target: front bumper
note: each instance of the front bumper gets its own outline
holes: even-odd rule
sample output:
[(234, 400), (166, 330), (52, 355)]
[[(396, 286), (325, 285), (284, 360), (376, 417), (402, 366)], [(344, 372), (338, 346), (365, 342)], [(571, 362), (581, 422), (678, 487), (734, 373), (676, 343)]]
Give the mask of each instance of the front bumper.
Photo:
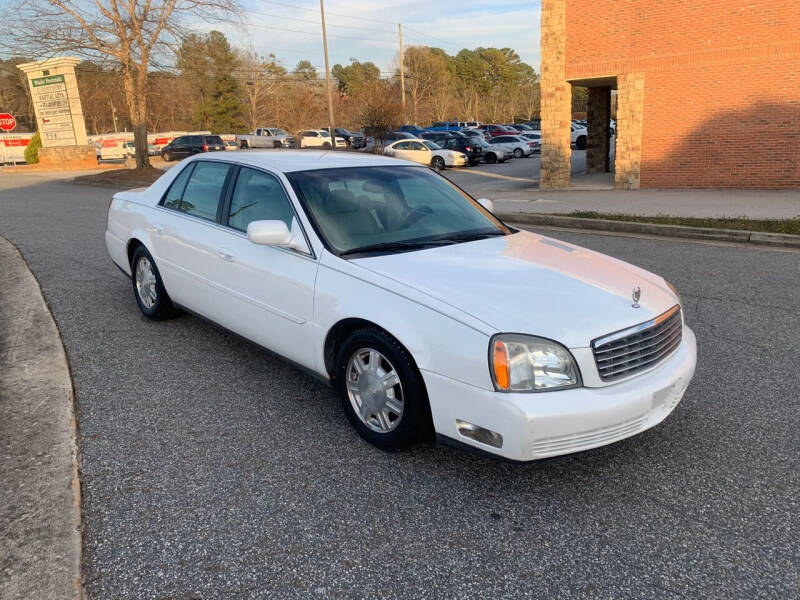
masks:
[[(427, 371), (422, 372), (429, 398), (434, 424), (437, 434), (512, 460), (527, 461), (576, 452), (609, 444), (637, 434), (656, 425), (665, 419), (679, 403), (694, 374), (697, 359), (695, 335), (684, 325), (682, 342), (675, 353), (651, 371), (620, 383), (598, 388), (583, 388), (539, 393), (500, 393), (476, 387)], [(502, 447), (496, 448), (461, 435), (456, 426), (456, 419), (496, 432), (503, 437)]]

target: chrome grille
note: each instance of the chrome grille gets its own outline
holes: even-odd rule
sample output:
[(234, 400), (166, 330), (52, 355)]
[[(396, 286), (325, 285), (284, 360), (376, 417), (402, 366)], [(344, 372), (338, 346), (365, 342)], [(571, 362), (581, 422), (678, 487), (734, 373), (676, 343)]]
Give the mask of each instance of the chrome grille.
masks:
[(672, 353), (680, 344), (682, 333), (681, 309), (677, 305), (666, 312), (651, 320), (615, 333), (598, 338), (591, 343), (599, 375), (603, 381), (613, 381), (652, 367)]

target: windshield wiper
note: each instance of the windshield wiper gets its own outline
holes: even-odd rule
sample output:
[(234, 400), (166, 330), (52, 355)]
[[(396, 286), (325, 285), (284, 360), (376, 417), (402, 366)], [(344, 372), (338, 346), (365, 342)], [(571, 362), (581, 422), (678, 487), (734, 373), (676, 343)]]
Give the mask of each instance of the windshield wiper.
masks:
[(438, 239), (427, 241), (404, 241), (386, 242), (363, 246), (340, 252), (338, 256), (343, 256), (368, 252), (379, 251), (406, 250), (416, 249), (444, 245), (448, 245), (454, 242), (449, 239)]
[(507, 234), (499, 230), (489, 230), (491, 231), (466, 232), (449, 235), (440, 239), (440, 241), (449, 241), (453, 243), (477, 240), (484, 239), (490, 237), (503, 236)]

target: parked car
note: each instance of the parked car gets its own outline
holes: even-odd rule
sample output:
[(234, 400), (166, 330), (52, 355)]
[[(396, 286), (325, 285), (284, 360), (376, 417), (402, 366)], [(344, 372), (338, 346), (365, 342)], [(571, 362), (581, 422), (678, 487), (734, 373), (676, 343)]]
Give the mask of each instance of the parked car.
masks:
[(512, 154), (507, 152), (496, 145), (493, 145), (481, 138), (482, 139), (470, 139), (470, 141), (479, 147), (484, 153), (484, 162), (488, 164), (502, 163), (512, 158)]
[(533, 148), (535, 152), (541, 152), (541, 133), (539, 132), (529, 133), (531, 132), (521, 133), (521, 137), (522, 137), (528, 140), (534, 144)]
[(239, 145), (238, 147), (236, 140), (229, 140), (224, 142), (226, 151), (231, 151), (239, 149)]
[(517, 124), (513, 124), (513, 128), (520, 132), (521, 133), (525, 133), (529, 132), (538, 131), (531, 126), (527, 124), (523, 123), (519, 123)]
[(500, 135), (517, 135), (520, 133), (516, 130), (511, 129), (504, 125), (490, 124), (486, 125), (480, 125), (477, 129), (485, 132), (487, 138), (491, 138)]
[(443, 169), (447, 166), (451, 167), (466, 166), (469, 158), (463, 152), (445, 149), (430, 140), (417, 139), (395, 141), (385, 147), (384, 154), (430, 166), (438, 170)]
[(529, 121), (526, 124), (533, 128), (534, 130), (539, 131), (541, 130), (541, 119), (533, 119)]
[(520, 158), (532, 155), (537, 144), (532, 141), (525, 138), (520, 135), (504, 135), (495, 137), (488, 142), (491, 146), (495, 146), (511, 154), (516, 158)]
[(588, 135), (587, 128), (573, 124), (571, 126), (571, 142), (575, 147), (577, 149), (581, 150), (585, 150), (587, 146)]
[(415, 136), (417, 136), (426, 131), (425, 129), (416, 125), (411, 125), (407, 124), (399, 127), (397, 131), (401, 131), (409, 133)]
[(461, 121), (457, 123), (462, 129), (465, 128), (476, 128), (480, 126), (482, 124), (478, 121), (467, 121), (461, 122)]
[(447, 122), (435, 122), (429, 127), (425, 128), (425, 130), (430, 131), (447, 131), (454, 130), (456, 131), (461, 129), (461, 125), (457, 122), (453, 121)]
[[(696, 339), (685, 320), (677, 290), (661, 277), (643, 269), (563, 241), (509, 227), (492, 214), (490, 200), (476, 201), (430, 169), (389, 158), (362, 154), (288, 151), (279, 153), (218, 153), (196, 156), (169, 170), (147, 189), (117, 192), (109, 204), (105, 242), (111, 259), (130, 279), (134, 299), (145, 318), (158, 322), (184, 308), (282, 356), (331, 384), (350, 423), (366, 441), (383, 449), (400, 449), (435, 434), (438, 440), (517, 461), (527, 461), (590, 449), (633, 436), (661, 423), (678, 405), (694, 374), (697, 357)], [(181, 335), (182, 324), (160, 330), (154, 323), (152, 335), (141, 338), (144, 351), (162, 344), (164, 336)], [(332, 426), (336, 420), (317, 418), (312, 406), (296, 405), (296, 416), (322, 428)], [(283, 443), (300, 445), (303, 441), (289, 437)], [(150, 378), (176, 376), (155, 371)]]
[(421, 135), (422, 139), (427, 139), (434, 142), (442, 148), (460, 152), (467, 155), (469, 165), (474, 165), (483, 160), (485, 156), (485, 152), (482, 146), (472, 142), (467, 136), (459, 135), (454, 135), (448, 132), (426, 132)]
[[(359, 149), (365, 146), (365, 136), (360, 132), (355, 132), (342, 128), (335, 127), (335, 131), (336, 135), (344, 139), (348, 148)], [(328, 127), (324, 127), (321, 130), (328, 132)]]
[(186, 135), (177, 137), (168, 144), (162, 147), (161, 152), (161, 157), (166, 163), (175, 160), (179, 160), (192, 155), (206, 152), (225, 151), (225, 144), (219, 135)]
[(389, 144), (391, 142), (404, 139), (418, 139), (416, 135), (406, 131), (392, 131), (387, 133), (384, 139), (385, 144)]
[[(314, 148), (316, 147), (327, 148), (332, 148), (331, 137), (328, 131), (324, 130), (305, 130), (300, 133), (299, 148)], [(338, 147), (346, 147), (347, 145), (344, 139), (337, 135), (335, 138), (334, 144)]]
[(256, 148), (295, 148), (295, 139), (285, 131), (279, 128), (262, 127), (256, 129), (253, 134), (241, 134), (236, 136), (236, 142), (241, 149)]

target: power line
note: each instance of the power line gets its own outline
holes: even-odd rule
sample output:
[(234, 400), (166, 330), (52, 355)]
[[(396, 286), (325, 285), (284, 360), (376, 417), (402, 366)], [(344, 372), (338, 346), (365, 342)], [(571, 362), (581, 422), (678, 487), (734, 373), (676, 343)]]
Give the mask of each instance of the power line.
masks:
[[(321, 26), (321, 22), (317, 20), (303, 19), (297, 18), (258, 12), (253, 11), (249, 13), (251, 15), (272, 18), (276, 18), (300, 22), (313, 24), (317, 26)], [(393, 32), (385, 30), (379, 30), (369, 27), (361, 27), (346, 25), (331, 24), (327, 23), (328, 27), (342, 28), (358, 30), (369, 31), (376, 33), (382, 33), (393, 34)]]
[[(360, 17), (326, 11), (326, 14), (329, 15), (358, 20), (369, 22), (381, 23), (385, 24), (396, 25), (396, 21), (390, 21)], [(316, 13), (316, 9), (307, 8), (282, 2), (278, 2), (273, 0), (260, 0), (264, 3), (272, 4), (291, 8), (297, 10), (302, 10)]]

